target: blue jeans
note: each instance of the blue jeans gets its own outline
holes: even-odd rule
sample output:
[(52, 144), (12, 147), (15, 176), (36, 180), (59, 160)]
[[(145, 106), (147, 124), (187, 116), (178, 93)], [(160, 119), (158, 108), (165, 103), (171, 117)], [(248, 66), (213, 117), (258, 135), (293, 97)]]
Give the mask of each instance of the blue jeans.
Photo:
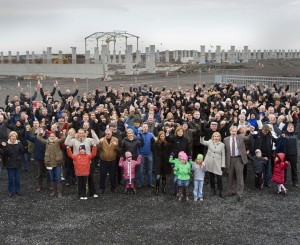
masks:
[(178, 179), (177, 182), (178, 186), (181, 187), (188, 187), (189, 185), (190, 180), (182, 180)]
[(8, 192), (11, 193), (16, 193), (20, 192), (20, 173), (19, 168), (7, 168), (8, 178)]
[(203, 185), (204, 181), (202, 180), (194, 180), (194, 188), (193, 195), (194, 193), (194, 198), (202, 198), (203, 196)]
[(268, 159), (264, 169), (264, 185), (268, 185), (270, 184), (271, 174), (271, 159)]
[(142, 159), (140, 167), (140, 184), (143, 185), (144, 183), (144, 170), (146, 167), (147, 179), (147, 183), (148, 185), (152, 185), (152, 180), (153, 162), (153, 158), (152, 154), (148, 155), (142, 155)]
[(23, 152), (25, 153), (22, 153), (22, 160), (23, 170), (28, 171), (29, 171), (29, 163), (28, 158), (29, 160), (29, 154), (27, 152)]
[(53, 167), (52, 170), (50, 170), (48, 169), (49, 176), (50, 178), (50, 182), (54, 183), (55, 182), (56, 184), (60, 184), (61, 182), (61, 166), (56, 166), (58, 167)]
[(177, 193), (177, 188), (178, 184), (177, 186), (178, 176), (174, 174), (173, 177), (173, 193)]

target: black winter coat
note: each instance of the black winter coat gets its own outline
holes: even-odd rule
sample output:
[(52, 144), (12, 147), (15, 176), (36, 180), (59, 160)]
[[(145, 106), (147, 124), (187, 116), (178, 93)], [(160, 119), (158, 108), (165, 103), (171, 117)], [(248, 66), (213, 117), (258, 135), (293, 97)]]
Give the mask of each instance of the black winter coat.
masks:
[(184, 151), (188, 156), (191, 155), (191, 148), (189, 144), (188, 139), (182, 136), (183, 137), (175, 136), (167, 136), (166, 139), (171, 145), (171, 152), (172, 152), (176, 155), (174, 156), (175, 158), (177, 157), (179, 152), (182, 151)]
[[(263, 136), (262, 131), (261, 133), (261, 129), (256, 135), (253, 135), (253, 139), (254, 139), (252, 151), (253, 155), (254, 155), (256, 149), (260, 149), (262, 152), (262, 156), (265, 156), (269, 158), (269, 159), (272, 158), (272, 148), (274, 140), (270, 132), (267, 136)], [(264, 143), (263, 137), (267, 137), (266, 140), (266, 145), (263, 145)], [(264, 152), (263, 150), (264, 148), (267, 149), (267, 152)]]
[(263, 157), (250, 156), (250, 158), (253, 162), (253, 169), (254, 173), (263, 173), (264, 171), (265, 166), (267, 162)]
[(288, 156), (297, 156), (298, 154), (297, 139), (297, 135), (293, 132), (294, 133), (286, 132), (285, 133), (285, 151), (286, 149), (285, 155)]
[(24, 152), (24, 148), (22, 144), (18, 141), (17, 140), (16, 144), (11, 144), (9, 140), (7, 143), (6, 141), (6, 146), (4, 146), (1, 150), (6, 159), (5, 163), (5, 167), (8, 168), (20, 168), (22, 165), (22, 153)]
[(138, 148), (144, 146), (144, 141), (142, 136), (140, 139), (133, 138), (135, 139), (131, 140), (127, 138), (129, 137), (125, 137), (122, 141), (121, 146), (123, 154), (122, 153), (123, 157), (127, 151), (131, 152), (133, 161), (134, 160), (137, 160), (138, 154)]
[(155, 171), (157, 175), (161, 175), (170, 174), (171, 172), (171, 166), (169, 163), (170, 149), (170, 145), (169, 143), (163, 144), (164, 143), (159, 144), (158, 142), (155, 142), (154, 147), (153, 157), (155, 169)]

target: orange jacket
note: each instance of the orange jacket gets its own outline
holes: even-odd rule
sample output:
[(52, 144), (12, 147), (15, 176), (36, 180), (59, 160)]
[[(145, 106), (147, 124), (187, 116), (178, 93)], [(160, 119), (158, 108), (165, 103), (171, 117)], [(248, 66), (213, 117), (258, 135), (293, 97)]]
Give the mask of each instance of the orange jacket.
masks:
[(72, 154), (72, 152), (71, 148), (68, 147), (67, 150), (68, 156), (73, 159), (73, 160), (75, 171), (76, 176), (88, 176), (90, 173), (90, 169), (91, 159), (95, 157), (97, 153), (97, 147), (95, 146), (93, 146), (91, 154), (75, 154), (77, 155)]

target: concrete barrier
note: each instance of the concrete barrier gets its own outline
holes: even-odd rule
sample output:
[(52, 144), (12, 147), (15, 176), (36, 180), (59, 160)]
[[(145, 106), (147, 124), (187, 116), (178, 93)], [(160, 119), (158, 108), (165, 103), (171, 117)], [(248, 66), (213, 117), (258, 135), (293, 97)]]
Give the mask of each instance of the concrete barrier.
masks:
[(62, 77), (66, 78), (70, 77), (81, 78), (100, 78), (104, 76), (103, 68), (103, 64), (0, 64), (0, 75), (24, 76), (29, 76), (34, 74), (47, 76), (48, 77)]

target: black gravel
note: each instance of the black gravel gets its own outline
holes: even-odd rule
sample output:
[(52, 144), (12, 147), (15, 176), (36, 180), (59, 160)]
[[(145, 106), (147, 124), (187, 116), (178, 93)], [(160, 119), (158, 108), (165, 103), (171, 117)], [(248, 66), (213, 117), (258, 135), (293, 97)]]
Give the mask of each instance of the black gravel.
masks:
[[(109, 187), (106, 192), (98, 198), (91, 198), (86, 201), (77, 199), (77, 193), (76, 186), (63, 187), (63, 199), (50, 197), (50, 190), (45, 190), (39, 193), (35, 192), (36, 186), (36, 168), (32, 163), (33, 169), (30, 173), (21, 172), (21, 195), (11, 198), (6, 195), (7, 181), (6, 171), (3, 172), (0, 178), (0, 200), (1, 204), (0, 221), (0, 244), (300, 244), (299, 212), (300, 190), (287, 184), (288, 192), (287, 196), (276, 194), (276, 187), (259, 191), (253, 189), (253, 175), (250, 164), (244, 202), (237, 202), (235, 197), (228, 197), (224, 200), (217, 196), (209, 197), (209, 186), (204, 187), (205, 198), (203, 203), (193, 201), (190, 187), (190, 195), (191, 201), (178, 203), (171, 193), (171, 186), (169, 185), (167, 194), (154, 195), (154, 190), (145, 188), (139, 189), (137, 195), (123, 195), (123, 186), (118, 186), (116, 194), (109, 193)], [(98, 187), (99, 181), (97, 173), (94, 179)], [(224, 176), (224, 186), (227, 187), (227, 178)]]

